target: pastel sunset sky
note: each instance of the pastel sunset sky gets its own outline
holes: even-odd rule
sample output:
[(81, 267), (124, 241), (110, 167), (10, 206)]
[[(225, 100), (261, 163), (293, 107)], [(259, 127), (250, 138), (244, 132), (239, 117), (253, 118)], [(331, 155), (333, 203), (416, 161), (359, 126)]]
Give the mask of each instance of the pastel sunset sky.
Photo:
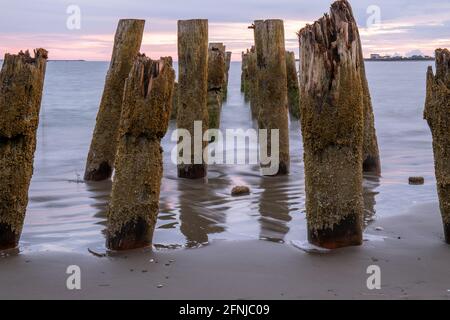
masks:
[[(253, 44), (253, 32), (246, 28), (256, 19), (276, 18), (285, 20), (286, 49), (298, 52), (297, 31), (322, 16), (329, 8), (331, 0), (228, 0), (224, 1), (208, 0), (129, 0), (125, 1), (113, 0), (37, 0), (33, 1), (17, 0), (12, 1), (0, 0), (0, 52), (1, 58), (7, 52), (15, 53), (22, 49), (32, 49), (38, 47), (43, 47), (50, 51), (50, 59), (110, 60), (115, 29), (120, 18), (138, 18), (146, 20), (145, 33), (141, 51), (154, 58), (169, 55), (177, 59), (176, 39), (178, 19), (209, 18), (209, 36), (211, 42), (224, 42), (228, 50), (233, 51), (233, 60), (240, 60), (240, 53)], [(365, 56), (371, 53), (411, 55), (419, 53), (431, 55), (436, 47), (450, 47), (450, 0), (352, 0), (353, 12), (359, 24)], [(80, 29), (69, 29), (66, 23), (71, 14), (66, 11), (73, 4), (80, 9)], [(374, 25), (368, 24), (376, 13), (378, 7), (380, 22)]]

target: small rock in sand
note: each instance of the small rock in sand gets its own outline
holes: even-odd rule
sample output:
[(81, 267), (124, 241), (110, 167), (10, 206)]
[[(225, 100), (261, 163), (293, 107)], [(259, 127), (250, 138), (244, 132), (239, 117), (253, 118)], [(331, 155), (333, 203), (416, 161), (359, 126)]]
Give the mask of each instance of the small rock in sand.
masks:
[(233, 196), (239, 196), (246, 195), (250, 194), (250, 191), (249, 187), (245, 186), (236, 186), (232, 189), (231, 194)]
[(424, 183), (424, 177), (409, 177), (409, 184), (412, 185), (423, 185)]
[(160, 284), (156, 287), (158, 288), (162, 288), (163, 286), (164, 285)]
[(378, 231), (384, 231), (384, 228), (382, 227), (376, 227), (375, 230)]

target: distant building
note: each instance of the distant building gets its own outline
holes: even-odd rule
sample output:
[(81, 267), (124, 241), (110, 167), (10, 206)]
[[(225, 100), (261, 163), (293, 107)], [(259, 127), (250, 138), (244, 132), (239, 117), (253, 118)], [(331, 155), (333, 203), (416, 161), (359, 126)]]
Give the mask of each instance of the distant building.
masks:
[(371, 61), (427, 61), (434, 60), (434, 57), (428, 56), (418, 55), (414, 55), (410, 57), (404, 57), (397, 54), (393, 56), (387, 55), (383, 56), (379, 54), (371, 54), (369, 59), (365, 59)]
[(381, 59), (381, 55), (379, 54), (371, 54), (370, 57), (371, 60), (376, 60)]

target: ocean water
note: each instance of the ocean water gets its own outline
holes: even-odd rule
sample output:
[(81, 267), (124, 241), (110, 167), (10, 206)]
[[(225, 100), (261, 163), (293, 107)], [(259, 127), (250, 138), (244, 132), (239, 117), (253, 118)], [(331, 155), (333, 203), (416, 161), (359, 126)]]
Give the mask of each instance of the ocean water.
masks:
[[(23, 250), (39, 251), (43, 250), (87, 253), (87, 248), (104, 249), (105, 214), (112, 182), (86, 183), (82, 181), (85, 163), (108, 65), (106, 62), (53, 62), (48, 63), (35, 158), (35, 171), (30, 188), (28, 209), (20, 245)], [(189, 181), (176, 178), (176, 167), (170, 160), (170, 152), (175, 143), (169, 139), (176, 124), (172, 122), (163, 143), (165, 152), (164, 176), (161, 189), (160, 212), (154, 238), (154, 245), (157, 249), (190, 248), (205, 245), (214, 240), (235, 240), (258, 239), (283, 243), (306, 239), (305, 201), (302, 140), (298, 121), (292, 120), (290, 124), (291, 175), (282, 177), (261, 177), (258, 165), (210, 165), (208, 180)], [(422, 115), (425, 96), (425, 74), (429, 62), (367, 62), (366, 68), (373, 101), (382, 165), (382, 178), (365, 177), (366, 222), (376, 224), (377, 217), (402, 214), (414, 204), (437, 201), (430, 133)], [(249, 108), (240, 92), (240, 63), (232, 62), (230, 73), (228, 100), (223, 106), (221, 128), (254, 128)], [(248, 196), (233, 198), (230, 194), (232, 186), (241, 184), (248, 185), (252, 192)], [(425, 176), (424, 186), (408, 186), (408, 177), (413, 175)]]

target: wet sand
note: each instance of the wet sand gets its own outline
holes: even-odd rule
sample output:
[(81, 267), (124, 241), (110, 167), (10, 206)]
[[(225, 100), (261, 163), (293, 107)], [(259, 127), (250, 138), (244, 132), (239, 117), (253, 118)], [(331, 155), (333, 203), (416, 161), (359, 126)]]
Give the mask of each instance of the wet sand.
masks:
[[(69, 299), (345, 299), (450, 299), (450, 247), (443, 242), (443, 233), (437, 203), (421, 204), (395, 217), (381, 218), (367, 228), (366, 233), (371, 241), (366, 241), (362, 247), (342, 249), (325, 254), (311, 254), (297, 249), (290, 245), (257, 240), (241, 241), (212, 241), (209, 245), (194, 249), (166, 250), (139, 250), (100, 258), (88, 253), (58, 253), (54, 251), (24, 252), (0, 258), (0, 299), (46, 299), (50, 298)], [(75, 264), (81, 267), (82, 289), (71, 291), (66, 289), (66, 267)], [(366, 286), (367, 275), (366, 270), (369, 265), (380, 265), (382, 289), (370, 291)]]

